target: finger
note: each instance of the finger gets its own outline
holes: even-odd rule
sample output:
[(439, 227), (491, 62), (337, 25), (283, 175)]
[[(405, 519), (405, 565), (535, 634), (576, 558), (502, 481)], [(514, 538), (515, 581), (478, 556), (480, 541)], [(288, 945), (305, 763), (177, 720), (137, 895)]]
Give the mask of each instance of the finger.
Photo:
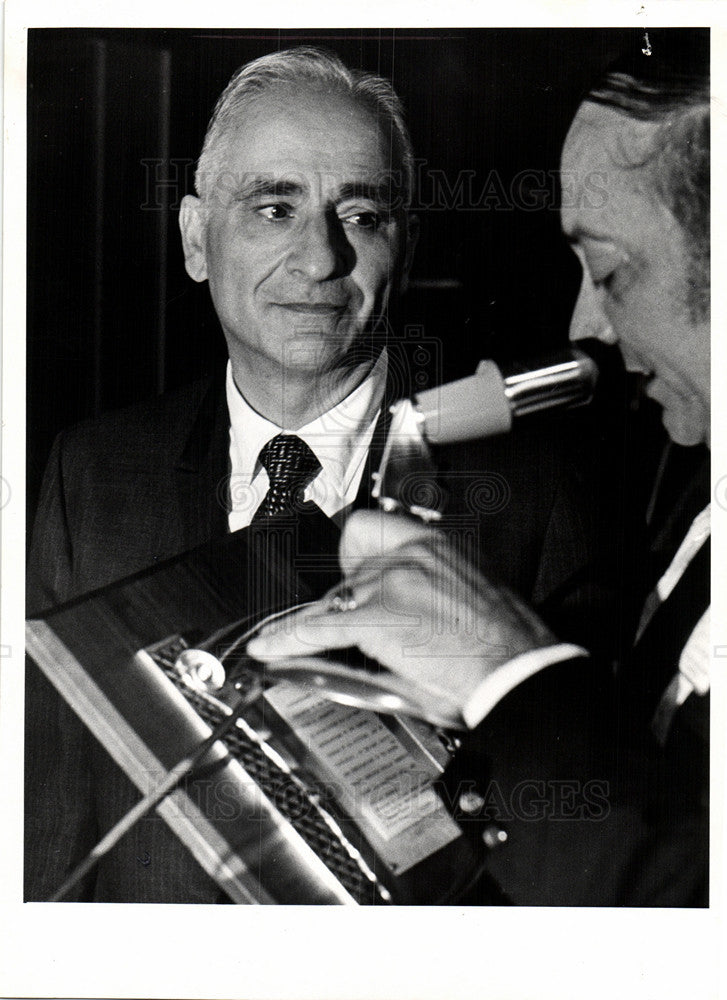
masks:
[(290, 620), (286, 619), (284, 627), (278, 627), (274, 630), (266, 630), (248, 643), (247, 650), (248, 654), (258, 660), (267, 660), (289, 656), (311, 655), (327, 649), (344, 648), (359, 644), (362, 628), (371, 628), (370, 618), (365, 609), (342, 612), (326, 611), (313, 617), (303, 614), (292, 616)]
[(347, 602), (353, 601), (353, 608), (372, 602), (379, 593), (381, 576), (380, 569), (370, 568), (365, 572), (354, 574), (344, 582), (337, 584), (318, 600), (307, 604), (295, 611), (280, 614), (258, 628), (257, 635), (253, 638), (264, 637), (270, 638), (286, 632), (290, 633), (298, 629), (311, 618), (319, 618), (330, 612), (340, 614), (342, 610), (340, 602), (342, 598)]

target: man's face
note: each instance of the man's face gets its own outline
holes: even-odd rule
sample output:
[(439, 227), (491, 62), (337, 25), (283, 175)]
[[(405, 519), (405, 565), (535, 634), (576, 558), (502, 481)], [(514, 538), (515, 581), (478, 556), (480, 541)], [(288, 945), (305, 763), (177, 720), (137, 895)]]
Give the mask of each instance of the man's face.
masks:
[(692, 319), (688, 306), (688, 248), (684, 233), (669, 210), (652, 193), (649, 158), (657, 128), (653, 123), (636, 121), (612, 109), (585, 102), (579, 110), (569, 132), (562, 155), (563, 187), (562, 226), (583, 266), (583, 280), (570, 328), (571, 341), (591, 337), (619, 345), (627, 370), (642, 372), (647, 378), (645, 393), (663, 406), (662, 420), (672, 440), (688, 446), (709, 440), (710, 388), (709, 364), (710, 356), (709, 323)]
[(352, 346), (384, 311), (399, 269), (404, 241), (402, 214), (390, 211), (390, 165), (388, 148), (372, 114), (346, 96), (280, 87), (262, 94), (241, 112), (236, 129), (224, 144), (223, 170), (204, 203), (188, 196), (183, 207), (182, 225), (188, 273), (197, 280), (208, 279), (214, 305), (224, 331), (235, 373), (262, 379), (272, 374), (307, 377), (344, 370)]

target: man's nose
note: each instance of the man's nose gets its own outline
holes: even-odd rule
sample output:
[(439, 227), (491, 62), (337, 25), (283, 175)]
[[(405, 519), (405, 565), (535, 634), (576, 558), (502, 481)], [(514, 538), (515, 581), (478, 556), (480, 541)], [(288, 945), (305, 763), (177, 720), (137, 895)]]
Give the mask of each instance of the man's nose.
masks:
[(287, 260), (287, 265), (290, 272), (317, 282), (338, 278), (350, 273), (355, 262), (355, 253), (345, 234), (342, 223), (335, 213), (326, 213), (308, 219), (297, 234)]
[(618, 337), (605, 314), (601, 301), (601, 295), (594, 285), (588, 272), (584, 270), (579, 294), (574, 309), (569, 328), (569, 338), (572, 342), (587, 339), (598, 339), (604, 343), (612, 345), (618, 343)]

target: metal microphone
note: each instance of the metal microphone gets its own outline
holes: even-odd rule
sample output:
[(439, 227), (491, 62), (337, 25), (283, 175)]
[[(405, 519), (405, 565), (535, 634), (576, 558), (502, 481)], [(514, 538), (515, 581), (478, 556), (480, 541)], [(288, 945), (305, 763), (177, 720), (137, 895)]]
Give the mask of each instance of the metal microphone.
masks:
[(481, 361), (473, 375), (418, 394), (413, 404), (422, 424), (424, 437), (432, 444), (442, 444), (490, 436), (510, 431), (515, 419), (549, 409), (569, 407), (590, 402), (598, 374), (596, 365), (592, 358), (577, 349), (565, 349), (545, 358), (522, 364), (514, 363), (500, 369), (492, 360)]
[(420, 495), (427, 492), (423, 487), (428, 476), (435, 477), (436, 473), (427, 444), (439, 445), (508, 433), (517, 419), (551, 409), (572, 407), (590, 402), (598, 375), (598, 368), (592, 358), (578, 349), (568, 348), (528, 363), (514, 363), (500, 368), (491, 360), (481, 361), (473, 375), (417, 394), (411, 399), (400, 400), (391, 407), (392, 419), (379, 470), (373, 475), (374, 483), (372, 495), (383, 509), (389, 511), (404, 509), (426, 520), (436, 520), (442, 515), (436, 506), (411, 503), (411, 482), (418, 481)]

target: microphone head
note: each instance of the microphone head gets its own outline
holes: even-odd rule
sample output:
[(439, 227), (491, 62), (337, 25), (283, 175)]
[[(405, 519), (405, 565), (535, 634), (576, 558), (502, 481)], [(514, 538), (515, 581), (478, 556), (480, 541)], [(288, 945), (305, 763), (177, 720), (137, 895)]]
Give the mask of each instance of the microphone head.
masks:
[(513, 366), (508, 374), (504, 374), (493, 360), (481, 361), (474, 375), (419, 393), (415, 398), (416, 409), (422, 424), (424, 437), (432, 444), (444, 444), (496, 435), (510, 431), (514, 418), (547, 409), (569, 407), (590, 402), (598, 373), (597, 366), (591, 357), (579, 350), (570, 348), (533, 362)]
[(512, 425), (512, 411), (505, 392), (504, 380), (496, 364), (492, 361), (482, 361), (475, 374), (419, 393), (415, 398), (416, 408), (422, 420), (425, 438), (432, 444), (443, 444), (495, 435), (509, 431)]

